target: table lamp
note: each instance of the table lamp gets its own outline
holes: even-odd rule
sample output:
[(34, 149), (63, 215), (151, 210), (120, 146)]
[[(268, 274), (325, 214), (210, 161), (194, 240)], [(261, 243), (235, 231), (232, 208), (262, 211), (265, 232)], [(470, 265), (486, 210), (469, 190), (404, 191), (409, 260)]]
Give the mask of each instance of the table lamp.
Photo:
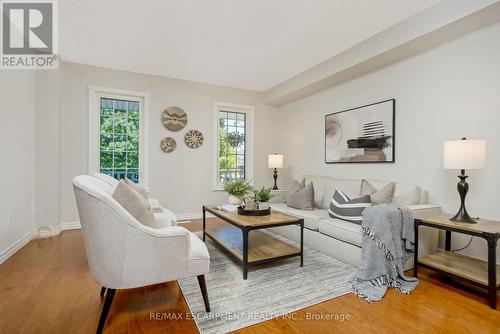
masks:
[(468, 213), (465, 207), (465, 201), (466, 195), (469, 189), (469, 186), (466, 180), (469, 176), (465, 175), (465, 169), (483, 169), (485, 165), (486, 142), (483, 140), (467, 140), (465, 137), (460, 140), (445, 141), (444, 145), (444, 169), (458, 169), (462, 172), (458, 176), (460, 180), (457, 186), (461, 201), (461, 205), (457, 214), (450, 219), (451, 221), (469, 223), (478, 223)]
[(283, 168), (283, 155), (282, 155), (275, 153), (276, 154), (272, 154), (268, 155), (268, 167), (270, 168), (274, 168), (273, 179), (274, 177), (274, 185), (273, 190), (278, 190), (277, 183), (278, 174), (277, 169), (282, 168)]

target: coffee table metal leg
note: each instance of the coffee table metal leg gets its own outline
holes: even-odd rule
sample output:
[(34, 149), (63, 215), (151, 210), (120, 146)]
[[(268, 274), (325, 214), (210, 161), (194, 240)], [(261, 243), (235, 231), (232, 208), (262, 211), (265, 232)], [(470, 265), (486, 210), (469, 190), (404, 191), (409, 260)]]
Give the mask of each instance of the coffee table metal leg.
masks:
[(248, 236), (249, 232), (248, 229), (244, 228), (242, 229), (243, 237), (243, 279), (245, 280), (247, 279), (248, 271)]
[(303, 239), (304, 225), (304, 221), (303, 218), (300, 222), (300, 255), (300, 265), (302, 268), (303, 264)]

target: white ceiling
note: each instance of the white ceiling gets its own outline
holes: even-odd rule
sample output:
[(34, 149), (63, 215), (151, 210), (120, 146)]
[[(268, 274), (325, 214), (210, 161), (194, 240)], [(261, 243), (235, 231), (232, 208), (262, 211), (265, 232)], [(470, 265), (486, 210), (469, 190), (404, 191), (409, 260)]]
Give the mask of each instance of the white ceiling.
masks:
[(239, 88), (264, 91), (347, 49), (377, 33), (439, 2), (439, 0), (154, 0), (147, 1), (119, 0), (62, 0), (60, 4), (60, 53), (64, 60), (74, 62)]

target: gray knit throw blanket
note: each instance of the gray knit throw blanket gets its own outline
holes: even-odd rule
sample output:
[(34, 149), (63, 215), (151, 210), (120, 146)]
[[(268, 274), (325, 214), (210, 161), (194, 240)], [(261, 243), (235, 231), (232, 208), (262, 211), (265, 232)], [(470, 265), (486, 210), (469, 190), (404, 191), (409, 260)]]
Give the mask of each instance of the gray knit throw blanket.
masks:
[(390, 286), (409, 295), (419, 282), (415, 277), (406, 277), (402, 269), (414, 250), (414, 219), (411, 211), (407, 208), (391, 205), (380, 205), (366, 208), (363, 212), (362, 232), (363, 236), (362, 253), (362, 261), (351, 282), (352, 290), (355, 294), (369, 302), (381, 300)]

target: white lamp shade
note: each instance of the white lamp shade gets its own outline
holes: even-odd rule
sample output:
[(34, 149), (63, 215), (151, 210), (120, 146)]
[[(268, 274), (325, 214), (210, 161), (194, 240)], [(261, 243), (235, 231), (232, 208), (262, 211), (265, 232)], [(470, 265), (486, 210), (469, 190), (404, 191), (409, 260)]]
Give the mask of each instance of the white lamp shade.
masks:
[(444, 142), (444, 169), (481, 169), (485, 167), (486, 147), (486, 142), (483, 140), (454, 140)]
[(268, 167), (271, 168), (283, 168), (283, 155), (275, 154), (271, 154), (269, 155), (268, 156)]

